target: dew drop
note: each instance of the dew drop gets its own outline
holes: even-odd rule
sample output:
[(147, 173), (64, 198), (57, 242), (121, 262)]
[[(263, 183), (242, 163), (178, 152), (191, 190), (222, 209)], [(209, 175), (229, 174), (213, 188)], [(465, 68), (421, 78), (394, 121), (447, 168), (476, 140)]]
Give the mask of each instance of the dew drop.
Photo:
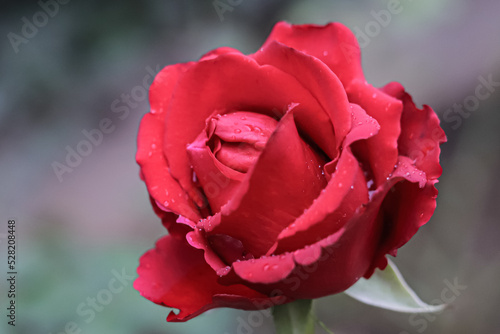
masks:
[(275, 264), (275, 265), (272, 266), (273, 271), (274, 270), (278, 269), (279, 266)]
[(328, 51), (323, 51), (323, 56), (328, 56)]
[(174, 199), (170, 200), (173, 202), (171, 203), (175, 203), (175, 200)]
[(246, 120), (246, 118), (247, 117), (243, 116), (242, 115), (241, 120)]
[(267, 265), (264, 265), (263, 269), (266, 271), (270, 269), (270, 265), (269, 264), (265, 264)]
[(241, 133), (241, 129), (235, 129), (234, 132), (238, 134), (239, 133)]

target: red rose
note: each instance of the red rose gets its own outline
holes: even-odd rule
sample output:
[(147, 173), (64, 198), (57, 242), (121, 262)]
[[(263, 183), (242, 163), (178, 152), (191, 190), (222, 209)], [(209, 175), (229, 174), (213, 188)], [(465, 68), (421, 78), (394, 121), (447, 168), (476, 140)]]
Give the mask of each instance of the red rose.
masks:
[(168, 66), (158, 74), (150, 90), (151, 111), (144, 116), (139, 130), (137, 159), (154, 208), (170, 234), (157, 241), (156, 247), (142, 256), (134, 286), (145, 297), (158, 304), (180, 309), (180, 314), (169, 313), (168, 321), (185, 321), (215, 307), (260, 309), (297, 299), (310, 299), (345, 291), (361, 277), (368, 278), (376, 268), (383, 268), (387, 265), (386, 254), (394, 255), (430, 218), (435, 208), (437, 191), (434, 186), (441, 173), (439, 162), (440, 144), (446, 140), (434, 110), (427, 106), (419, 110), (400, 84), (392, 83), (382, 88), (375, 88), (366, 82), (361, 68), (359, 47), (354, 35), (343, 25), (335, 23), (324, 26), (306, 25), (296, 26), (282, 22), (277, 24), (260, 51), (248, 56), (230, 48), (219, 48), (203, 56), (199, 61)]

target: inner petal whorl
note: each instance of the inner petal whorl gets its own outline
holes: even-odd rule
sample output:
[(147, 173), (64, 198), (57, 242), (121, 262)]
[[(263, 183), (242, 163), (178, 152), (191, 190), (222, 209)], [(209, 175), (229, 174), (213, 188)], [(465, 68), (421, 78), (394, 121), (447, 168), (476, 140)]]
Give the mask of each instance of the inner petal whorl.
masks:
[(229, 167), (240, 172), (247, 172), (255, 162), (262, 151), (271, 135), (274, 131), (278, 123), (276, 120), (268, 116), (251, 112), (235, 112), (227, 114), (214, 116), (210, 121), (209, 128), (209, 142), (215, 156), (220, 162)]

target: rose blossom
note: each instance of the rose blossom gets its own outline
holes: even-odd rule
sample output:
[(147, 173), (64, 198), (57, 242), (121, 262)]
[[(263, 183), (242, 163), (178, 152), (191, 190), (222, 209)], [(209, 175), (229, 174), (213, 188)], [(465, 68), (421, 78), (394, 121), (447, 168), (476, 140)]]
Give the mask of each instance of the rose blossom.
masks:
[(185, 321), (215, 307), (259, 309), (299, 299), (311, 299), (345, 291), (361, 277), (369, 278), (377, 267), (382, 269), (387, 265), (386, 254), (394, 255), (430, 218), (435, 208), (437, 191), (434, 185), (441, 173), (439, 162), (440, 144), (446, 140), (438, 119), (431, 107), (417, 108), (400, 83), (391, 83), (382, 88), (375, 88), (366, 82), (361, 68), (359, 47), (354, 35), (342, 24), (332, 23), (325, 26), (296, 25), (280, 22), (275, 27), (261, 49), (250, 56), (230, 48), (219, 48), (208, 53), (198, 61), (168, 66), (157, 75), (150, 91), (151, 111), (143, 117), (139, 131), (137, 159), (154, 208), (169, 233), (157, 242), (156, 247), (142, 256), (134, 286), (142, 295), (155, 303), (179, 309), (179, 314), (169, 313), (168, 321)]

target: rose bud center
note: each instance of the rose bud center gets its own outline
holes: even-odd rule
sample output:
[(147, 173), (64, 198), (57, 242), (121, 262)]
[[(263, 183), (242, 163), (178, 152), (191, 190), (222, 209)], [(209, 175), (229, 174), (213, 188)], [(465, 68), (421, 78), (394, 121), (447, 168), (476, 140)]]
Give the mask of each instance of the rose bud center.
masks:
[(251, 112), (235, 112), (227, 114), (214, 116), (210, 121), (209, 130), (209, 145), (216, 158), (225, 165), (237, 171), (245, 173), (256, 161), (276, 127), (278, 122), (274, 119), (268, 116)]

